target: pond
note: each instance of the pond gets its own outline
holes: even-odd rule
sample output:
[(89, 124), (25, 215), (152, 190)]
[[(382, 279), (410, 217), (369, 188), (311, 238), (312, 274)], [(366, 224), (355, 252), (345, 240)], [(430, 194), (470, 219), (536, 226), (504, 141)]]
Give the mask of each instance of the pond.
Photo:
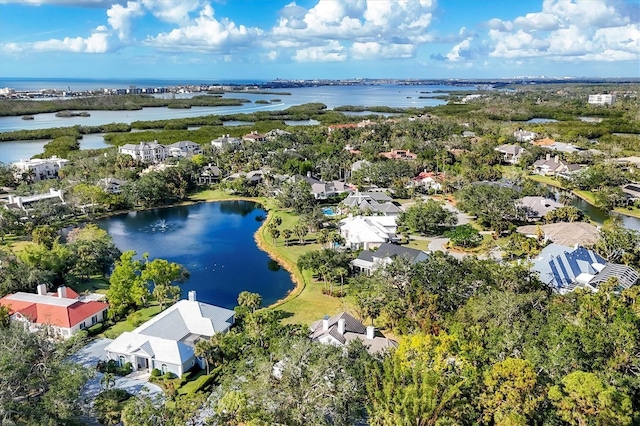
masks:
[(161, 258), (184, 265), (191, 272), (187, 282), (181, 284), (183, 298), (191, 290), (196, 290), (198, 300), (230, 309), (237, 305), (237, 296), (242, 290), (262, 294), (263, 305), (269, 305), (286, 296), (294, 287), (290, 274), (256, 246), (254, 235), (266, 213), (258, 204), (246, 201), (223, 201), (132, 212), (100, 220), (97, 225), (109, 232), (120, 251), (135, 250), (140, 259), (145, 251), (152, 258)]
[[(610, 218), (609, 213), (601, 209), (570, 193), (568, 194), (572, 196), (569, 205), (574, 206), (577, 208), (599, 225), (603, 225), (604, 221)], [(621, 220), (623, 226), (629, 229), (640, 231), (640, 218), (619, 214), (612, 211), (611, 215), (618, 216)], [(563, 192), (568, 193), (550, 185), (547, 187), (554, 193), (556, 200), (559, 200), (560, 196)]]

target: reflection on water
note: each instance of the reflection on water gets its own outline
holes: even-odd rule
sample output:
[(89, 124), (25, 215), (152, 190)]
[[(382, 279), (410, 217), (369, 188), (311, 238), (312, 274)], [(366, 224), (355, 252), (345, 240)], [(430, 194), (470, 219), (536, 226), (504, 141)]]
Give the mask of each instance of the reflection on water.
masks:
[(97, 224), (109, 232), (120, 250), (136, 250), (139, 259), (145, 251), (152, 258), (162, 258), (184, 265), (191, 274), (188, 280), (181, 286), (185, 295), (188, 290), (196, 289), (198, 300), (232, 309), (237, 303), (237, 296), (242, 291), (258, 292), (262, 295), (265, 304), (271, 304), (285, 296), (294, 286), (289, 273), (256, 246), (254, 234), (261, 224), (255, 218), (266, 213), (257, 204), (246, 201), (224, 201), (133, 212), (101, 220)]

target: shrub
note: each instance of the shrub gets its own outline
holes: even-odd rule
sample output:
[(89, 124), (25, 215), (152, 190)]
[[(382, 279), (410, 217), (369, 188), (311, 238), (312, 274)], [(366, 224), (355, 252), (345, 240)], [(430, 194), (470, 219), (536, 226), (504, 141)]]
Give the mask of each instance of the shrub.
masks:
[(150, 372), (151, 377), (160, 377), (161, 375), (161, 371), (159, 369), (155, 368)]
[(163, 379), (168, 380), (174, 379), (177, 376), (173, 373), (168, 371), (163, 375)]

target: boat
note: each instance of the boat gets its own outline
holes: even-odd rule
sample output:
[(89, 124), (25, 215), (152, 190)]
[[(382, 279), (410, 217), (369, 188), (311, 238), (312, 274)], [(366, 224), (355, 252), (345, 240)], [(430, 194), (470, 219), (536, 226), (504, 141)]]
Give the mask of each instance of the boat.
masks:
[(35, 117), (32, 115), (25, 115), (21, 117), (23, 121), (24, 120), (34, 120)]

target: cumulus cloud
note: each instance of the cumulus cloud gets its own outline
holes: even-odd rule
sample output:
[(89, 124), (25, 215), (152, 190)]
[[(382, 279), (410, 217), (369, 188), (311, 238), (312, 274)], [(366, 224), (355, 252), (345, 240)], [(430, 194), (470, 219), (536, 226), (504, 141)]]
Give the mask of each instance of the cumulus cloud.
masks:
[[(269, 48), (287, 49), (295, 47), (292, 51), (294, 60), (301, 61), (305, 58), (316, 61), (328, 49), (333, 53), (327, 57), (342, 61), (345, 55), (352, 59), (405, 58), (414, 56), (418, 46), (434, 39), (428, 32), (436, 5), (434, 0), (400, 0), (390, 1), (368, 0), (319, 0), (316, 5), (308, 9), (298, 5), (294, 2), (290, 3), (281, 10), (277, 24), (272, 28), (269, 41), (265, 43)], [(337, 52), (336, 47), (342, 48)]]
[(474, 39), (470, 37), (455, 45), (452, 49), (446, 56), (447, 59), (452, 62), (456, 62), (464, 58), (464, 52), (469, 50), (471, 46), (471, 41)]
[(262, 34), (262, 30), (255, 28), (249, 28), (242, 25), (238, 25), (226, 18), (216, 19), (214, 10), (208, 3), (200, 12), (199, 16), (188, 24), (166, 33), (161, 33), (156, 36), (147, 38), (146, 43), (164, 50), (174, 51), (179, 50), (190, 50), (217, 53), (226, 53), (236, 51), (251, 44)]
[(144, 15), (144, 11), (140, 3), (132, 1), (128, 1), (125, 7), (119, 4), (114, 5), (106, 12), (108, 17), (108, 23), (114, 30), (118, 32), (119, 38), (123, 41), (128, 40), (130, 32), (131, 20), (136, 17)]
[(25, 51), (46, 52), (56, 51), (61, 52), (90, 53), (104, 53), (110, 50), (111, 46), (109, 40), (109, 33), (105, 31), (103, 26), (97, 28), (88, 38), (77, 37), (73, 38), (69, 37), (62, 39), (52, 39), (28, 43), (10, 43), (2, 45), (2, 51), (16, 53)]
[(523, 58), (544, 57), (554, 60), (614, 61), (625, 60), (640, 60), (640, 25), (638, 21), (638, 12), (628, 9), (626, 5), (608, 0), (579, 0), (575, 2), (564, 0), (544, 0), (541, 11), (518, 17), (511, 21), (493, 19), (487, 22), (489, 29), (488, 35), (493, 45), (490, 55), (499, 58)]
[(190, 19), (190, 13), (195, 11), (208, 4), (200, 0), (141, 0), (141, 2), (147, 10), (148, 10), (156, 17), (166, 22), (183, 25), (187, 23)]
[(327, 44), (320, 46), (313, 46), (297, 50), (292, 59), (297, 62), (338, 62), (347, 60), (346, 48), (336, 41), (335, 40), (327, 43)]

